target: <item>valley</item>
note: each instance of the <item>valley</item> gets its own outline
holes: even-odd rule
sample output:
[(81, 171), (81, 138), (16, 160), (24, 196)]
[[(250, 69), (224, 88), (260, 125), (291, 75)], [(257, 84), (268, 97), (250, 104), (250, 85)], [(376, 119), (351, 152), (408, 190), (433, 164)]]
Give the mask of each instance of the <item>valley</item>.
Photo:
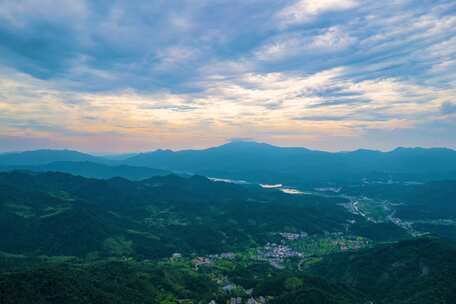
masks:
[(0, 172), (0, 228), (4, 232), (0, 242), (0, 295), (4, 303), (131, 303), (132, 299), (137, 303), (300, 303), (306, 299), (309, 303), (352, 304), (427, 303), (440, 299), (446, 304), (453, 294), (451, 278), (456, 277), (456, 249), (452, 246), (456, 236), (455, 182), (450, 180), (411, 182), (407, 179), (395, 181), (380, 179), (347, 177), (338, 182), (331, 180), (296, 183), (270, 176), (264, 180), (247, 176), (232, 179), (227, 174), (204, 176), (187, 172), (169, 173), (163, 168), (159, 170), (113, 164), (95, 165), (81, 162), (60, 164), (21, 165)]

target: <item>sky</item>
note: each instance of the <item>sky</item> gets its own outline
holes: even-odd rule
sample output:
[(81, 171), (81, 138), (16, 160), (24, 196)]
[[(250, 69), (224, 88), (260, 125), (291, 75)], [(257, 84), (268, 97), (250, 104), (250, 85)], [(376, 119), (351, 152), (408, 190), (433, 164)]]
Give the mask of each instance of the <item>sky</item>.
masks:
[(333, 151), (363, 148), (389, 150), (399, 146), (456, 147), (456, 1), (388, 0), (183, 0), (179, 1), (97, 0), (0, 0), (0, 152), (48, 148), (65, 148), (98, 153), (115, 153), (152, 150), (159, 148), (183, 149), (216, 146), (238, 137), (283, 146), (296, 146)]

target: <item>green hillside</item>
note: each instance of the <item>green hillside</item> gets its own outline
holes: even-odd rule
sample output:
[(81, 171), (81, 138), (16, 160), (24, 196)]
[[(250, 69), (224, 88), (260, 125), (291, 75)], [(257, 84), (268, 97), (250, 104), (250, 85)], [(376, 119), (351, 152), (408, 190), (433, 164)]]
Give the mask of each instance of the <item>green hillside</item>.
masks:
[[(213, 181), (201, 176), (182, 177), (175, 175), (159, 176), (139, 181), (133, 181), (121, 178), (95, 179), (54, 172), (38, 173), (13, 171), (0, 173), (0, 228), (3, 233), (0, 239), (0, 303), (208, 303), (213, 300), (220, 304), (232, 301), (266, 303), (360, 303), (450, 303), (456, 287), (452, 282), (456, 272), (455, 248), (446, 241), (430, 238), (413, 240), (409, 231), (392, 222), (374, 222), (364, 215), (351, 212), (346, 206), (353, 203), (351, 196), (317, 194), (291, 194), (250, 184), (243, 185)], [(359, 189), (346, 187), (345, 192), (358, 195)]]

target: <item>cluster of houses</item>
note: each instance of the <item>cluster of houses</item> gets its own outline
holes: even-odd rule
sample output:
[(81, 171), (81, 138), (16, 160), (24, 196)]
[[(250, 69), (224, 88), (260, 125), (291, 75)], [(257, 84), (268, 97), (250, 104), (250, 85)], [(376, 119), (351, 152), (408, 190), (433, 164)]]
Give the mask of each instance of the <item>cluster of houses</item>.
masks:
[(285, 245), (272, 243), (268, 243), (260, 252), (260, 256), (267, 258), (274, 258), (283, 259), (293, 257), (301, 257), (301, 253)]
[(269, 243), (261, 249), (257, 251), (257, 259), (267, 261), (274, 267), (280, 269), (284, 268), (282, 264), (285, 259), (293, 257), (302, 257), (301, 253), (287, 246), (282, 244)]

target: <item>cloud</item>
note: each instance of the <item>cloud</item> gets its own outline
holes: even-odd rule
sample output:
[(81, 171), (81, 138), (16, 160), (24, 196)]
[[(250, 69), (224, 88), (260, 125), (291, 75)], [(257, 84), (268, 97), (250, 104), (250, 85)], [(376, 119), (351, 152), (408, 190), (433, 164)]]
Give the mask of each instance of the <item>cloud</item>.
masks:
[[(179, 141), (187, 135), (217, 142), (242, 134), (258, 139), (259, 129), (264, 136), (295, 138), (308, 133), (314, 136), (330, 136), (335, 130), (346, 137), (357, 136), (365, 130), (399, 128), (409, 128), (441, 105), (435, 91), (395, 79), (356, 81), (349, 79), (345, 68), (337, 68), (313, 74), (267, 73), (243, 73), (234, 78), (209, 78), (200, 83), (200, 91), (181, 93), (166, 92), (143, 93), (132, 90), (121, 91), (113, 93), (105, 92), (88, 93), (60, 90), (49, 85), (48, 81), (38, 80), (23, 74), (17, 74), (11, 79), (1, 78), (0, 119), (7, 130), (5, 134), (15, 134), (19, 136), (25, 132), (36, 137), (51, 138), (55, 141), (70, 140), (79, 141), (83, 138), (116, 138), (124, 142), (126, 136), (139, 139), (152, 137), (165, 138), (179, 147), (188, 141)], [(422, 96), (428, 96), (428, 101), (424, 102)]]
[(181, 47), (175, 46), (166, 49), (158, 50), (156, 57), (158, 62), (153, 68), (158, 71), (165, 71), (170, 69), (175, 71), (183, 66), (189, 65), (188, 64), (198, 58), (200, 52), (198, 49), (194, 49), (186, 47)]
[(326, 54), (334, 53), (345, 49), (355, 42), (355, 39), (339, 27), (335, 26), (321, 31), (317, 35), (294, 34), (289, 34), (281, 35), (259, 49), (256, 53), (256, 57), (261, 60), (278, 60), (291, 59), (297, 56), (302, 56), (306, 54), (310, 56)]
[(358, 5), (358, 2), (354, 0), (299, 0), (293, 4), (284, 8), (278, 13), (277, 17), (279, 21), (282, 26), (288, 26), (308, 22), (316, 18), (318, 15), (329, 12), (343, 11), (354, 8)]
[(76, 146), (91, 150), (110, 149), (109, 141), (115, 142), (113, 149), (149, 149), (155, 147), (201, 147), (225, 142), (227, 138), (243, 136), (263, 141), (335, 149), (341, 146), (369, 144), (377, 148), (387, 144), (391, 129), (402, 135), (399, 142), (406, 140), (424, 144), (438, 134), (449, 144), (456, 145), (450, 135), (451, 121), (456, 93), (456, 4), (447, 0), (429, 2), (405, 0), (395, 1), (272, 1), (212, 1), (150, 2), (132, 3), (128, 1), (26, 1), (3, 1), (0, 17), (0, 133), (34, 144), (26, 138), (48, 139), (47, 145)]
[(366, 104), (372, 101), (368, 99), (358, 98), (337, 98), (335, 99), (323, 99), (323, 101), (316, 103), (313, 104), (308, 107), (313, 108), (326, 107), (339, 106), (343, 106), (355, 104)]
[(447, 114), (452, 114), (456, 113), (456, 103), (454, 103), (446, 101), (447, 102), (442, 103), (441, 108), (441, 109), (442, 114), (449, 115)]
[(322, 115), (318, 116), (303, 116), (294, 118), (295, 120), (308, 121), (324, 122), (327, 121), (341, 121), (346, 120), (350, 117), (346, 116), (343, 116)]
[(58, 2), (50, 0), (26, 0), (22, 1), (2, 1), (2, 8), (0, 11), (0, 20), (3, 24), (19, 30), (24, 28), (36, 22), (59, 25), (64, 22), (77, 26), (87, 18), (90, 13), (89, 8), (85, 0), (78, 1), (64, 0)]
[(320, 49), (331, 50), (336, 50), (343, 49), (347, 47), (353, 43), (355, 39), (345, 32), (339, 27), (331, 27), (325, 31), (322, 35), (317, 36), (313, 38), (311, 44), (311, 48), (318, 50)]

